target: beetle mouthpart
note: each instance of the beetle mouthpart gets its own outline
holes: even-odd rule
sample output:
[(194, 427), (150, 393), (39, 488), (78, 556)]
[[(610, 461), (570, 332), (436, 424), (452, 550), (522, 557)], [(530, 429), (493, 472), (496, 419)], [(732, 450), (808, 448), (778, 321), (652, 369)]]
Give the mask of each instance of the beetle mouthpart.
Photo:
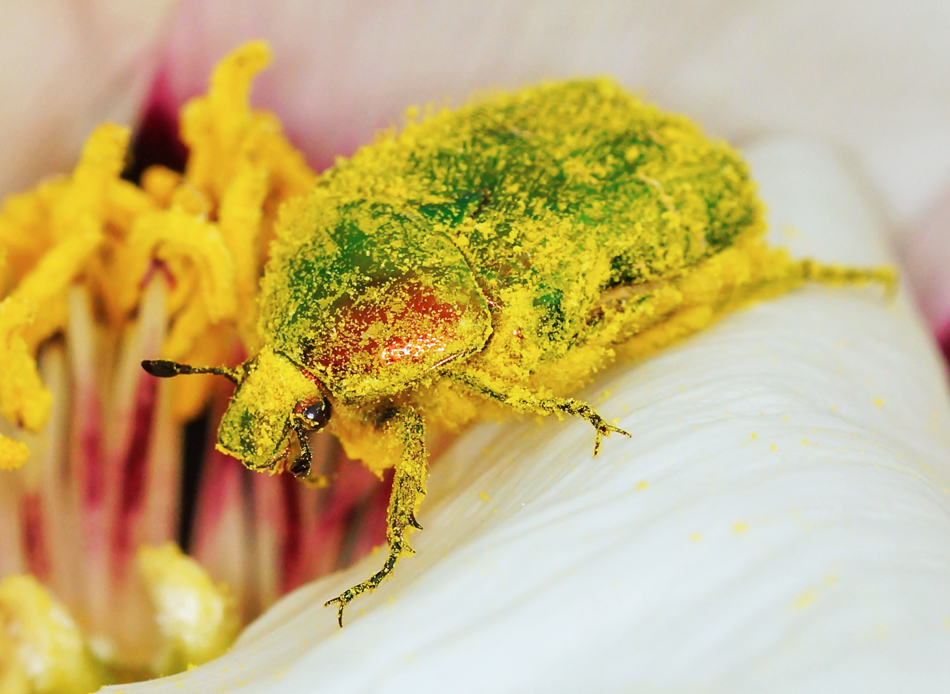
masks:
[(237, 371), (223, 367), (194, 367), (166, 360), (143, 360), (140, 365), (150, 375), (161, 378), (168, 378), (180, 375), (201, 374), (212, 374), (224, 376), (236, 384), (240, 383)]
[(299, 481), (308, 477), (311, 469), (312, 459), (312, 454), (304, 430), (299, 423), (294, 426), (294, 430), (297, 435), (299, 445), (301, 450), (301, 454), (288, 469)]
[(305, 460), (304, 456), (299, 456), (290, 468), (290, 472), (298, 479), (304, 479), (309, 476), (311, 466), (309, 461)]

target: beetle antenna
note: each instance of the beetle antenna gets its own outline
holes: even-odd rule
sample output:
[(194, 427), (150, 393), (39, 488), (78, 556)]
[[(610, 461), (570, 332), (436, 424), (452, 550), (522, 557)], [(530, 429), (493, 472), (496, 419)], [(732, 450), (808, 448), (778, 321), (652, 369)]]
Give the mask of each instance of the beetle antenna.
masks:
[(224, 376), (236, 384), (241, 383), (236, 370), (223, 367), (195, 367), (165, 360), (143, 360), (140, 365), (150, 375), (161, 378), (168, 378), (180, 375), (201, 374), (212, 374)]

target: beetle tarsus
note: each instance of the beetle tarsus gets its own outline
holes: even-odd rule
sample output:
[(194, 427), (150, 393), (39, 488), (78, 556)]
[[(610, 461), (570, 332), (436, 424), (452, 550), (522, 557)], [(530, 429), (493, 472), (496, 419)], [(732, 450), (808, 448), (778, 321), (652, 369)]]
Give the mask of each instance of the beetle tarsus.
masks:
[(456, 376), (456, 380), (484, 397), (501, 402), (518, 410), (534, 412), (541, 414), (562, 413), (583, 418), (595, 428), (596, 436), (593, 455), (597, 457), (603, 439), (613, 433), (619, 433), (631, 439), (631, 433), (607, 423), (588, 403), (570, 398), (546, 398), (521, 395), (517, 398), (511, 398), (505, 395), (502, 388), (495, 384), (489, 385), (465, 376)]
[(586, 419), (595, 427), (596, 432), (596, 436), (593, 454), (595, 458), (599, 454), (601, 443), (603, 438), (608, 437), (612, 433), (618, 433), (628, 438), (632, 437), (630, 433), (615, 426), (609, 424), (599, 415), (590, 408), (585, 405), (589, 411), (589, 415), (581, 414)]
[(402, 539), (390, 542), (390, 550), (386, 561), (381, 569), (368, 579), (348, 589), (337, 597), (325, 602), (324, 606), (338, 605), (338, 624), (342, 629), (343, 623), (343, 615), (345, 607), (354, 599), (364, 593), (373, 591), (392, 571), (400, 556), (404, 553), (412, 553), (411, 549)]
[(600, 450), (602, 439), (613, 433), (619, 433), (631, 439), (631, 433), (607, 423), (591, 406), (583, 402), (572, 399), (558, 401), (556, 405), (557, 409), (567, 414), (584, 418), (595, 428), (596, 434), (593, 456), (597, 456)]

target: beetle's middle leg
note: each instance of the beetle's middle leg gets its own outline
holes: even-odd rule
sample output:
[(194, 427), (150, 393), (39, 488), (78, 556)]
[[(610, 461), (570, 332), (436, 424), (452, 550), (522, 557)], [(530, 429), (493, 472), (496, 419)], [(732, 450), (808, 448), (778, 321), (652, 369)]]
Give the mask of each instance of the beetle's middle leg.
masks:
[(485, 379), (465, 374), (452, 374), (453, 380), (484, 397), (505, 404), (519, 411), (549, 414), (566, 414), (583, 418), (595, 428), (596, 434), (594, 449), (594, 456), (598, 455), (602, 439), (612, 433), (617, 433), (630, 438), (631, 434), (606, 422), (589, 404), (573, 398), (539, 397), (519, 387), (516, 392), (506, 392), (502, 384), (489, 382)]
[(381, 569), (366, 580), (348, 589), (324, 605), (338, 604), (338, 625), (343, 626), (343, 612), (346, 605), (363, 593), (373, 591), (392, 571), (401, 555), (413, 553), (405, 535), (408, 527), (422, 530), (415, 517), (415, 512), (425, 492), (427, 457), (424, 435), (424, 423), (420, 414), (409, 408), (399, 410), (386, 424), (401, 441), (403, 449), (400, 461), (396, 466), (387, 514), (387, 537), (389, 553)]

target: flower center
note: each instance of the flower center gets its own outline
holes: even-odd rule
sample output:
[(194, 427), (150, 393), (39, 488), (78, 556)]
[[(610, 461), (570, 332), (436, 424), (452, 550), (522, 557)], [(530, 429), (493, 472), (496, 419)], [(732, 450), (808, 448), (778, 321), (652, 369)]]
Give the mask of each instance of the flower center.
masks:
[(308, 190), (316, 176), (284, 136), (274, 116), (248, 107), (251, 80), (270, 58), (262, 43), (249, 43), (226, 57), (214, 72), (209, 93), (183, 107), (179, 128), (162, 77), (157, 78), (126, 168), (129, 133), (116, 125), (104, 124), (91, 135), (74, 172), (7, 199), (0, 215), (0, 414), (0, 608), (0, 681), (25, 681), (34, 691), (85, 692), (109, 682), (168, 674), (217, 656), (227, 649), (241, 627), (285, 592), (351, 562), (382, 541), (388, 484), (347, 459), (328, 436), (311, 439), (315, 470), (335, 485), (310, 489), (287, 475), (257, 475), (214, 449), (212, 432), (234, 387), (226, 381), (202, 376), (161, 383), (140, 370), (142, 359), (159, 359), (232, 367), (257, 349), (256, 296), (278, 205)]

